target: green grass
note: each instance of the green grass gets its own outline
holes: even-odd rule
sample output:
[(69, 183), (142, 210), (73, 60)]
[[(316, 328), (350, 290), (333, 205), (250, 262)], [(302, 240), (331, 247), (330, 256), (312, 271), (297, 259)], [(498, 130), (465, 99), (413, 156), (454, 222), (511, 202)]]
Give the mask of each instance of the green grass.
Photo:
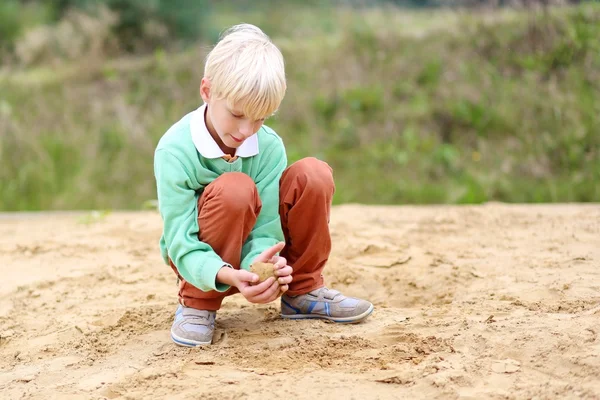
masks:
[[(337, 189), (334, 201), (385, 204), (422, 203), (478, 203), (492, 200), (512, 202), (549, 202), (600, 201), (600, 35), (600, 6), (551, 9), (548, 15), (510, 11), (496, 13), (406, 12), (392, 9), (359, 11), (344, 9), (311, 10), (303, 8), (286, 20), (276, 13), (216, 14), (211, 29), (216, 32), (239, 20), (263, 25), (283, 51), (287, 64), (288, 93), (278, 114), (268, 122), (285, 140), (290, 162), (311, 155), (324, 159), (334, 167)], [(0, 77), (0, 210), (139, 208), (155, 196), (152, 160), (155, 143), (170, 125), (198, 105), (197, 87), (200, 82), (205, 44), (174, 54), (158, 51), (153, 55), (135, 58), (81, 60), (58, 68), (33, 67), (22, 71), (7, 70)]]

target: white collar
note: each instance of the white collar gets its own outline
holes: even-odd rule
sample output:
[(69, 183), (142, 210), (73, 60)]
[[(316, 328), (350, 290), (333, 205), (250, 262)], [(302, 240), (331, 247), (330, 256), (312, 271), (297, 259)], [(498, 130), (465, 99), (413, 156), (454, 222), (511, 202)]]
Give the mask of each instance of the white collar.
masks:
[[(204, 116), (206, 105), (205, 103), (196, 110), (192, 112), (190, 123), (190, 128), (192, 140), (199, 153), (204, 157), (210, 159), (220, 158), (226, 155), (220, 148), (209, 132), (205, 122)], [(258, 135), (254, 134), (246, 139), (236, 150), (235, 156), (244, 157), (251, 157), (259, 154), (258, 139)]]

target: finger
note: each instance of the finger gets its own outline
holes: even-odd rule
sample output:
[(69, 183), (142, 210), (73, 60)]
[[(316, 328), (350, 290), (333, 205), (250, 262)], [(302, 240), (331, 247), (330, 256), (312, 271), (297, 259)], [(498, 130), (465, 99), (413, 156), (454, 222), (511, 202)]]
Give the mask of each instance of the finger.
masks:
[(251, 297), (253, 298), (259, 295), (260, 295), (270, 288), (273, 284), (273, 283), (277, 283), (274, 277), (269, 277), (268, 279), (256, 285), (250, 286), (247, 289), (245, 294), (244, 295), (245, 298)]
[(264, 301), (264, 303), (268, 303), (271, 302), (277, 298), (280, 292), (279, 288), (280, 288), (279, 282), (275, 282), (267, 291), (268, 295), (264, 295), (267, 297)]
[(277, 286), (273, 293), (273, 294), (270, 299), (269, 299), (264, 303), (269, 303), (275, 300), (280, 297), (282, 293), (280, 289), (281, 287), (278, 283)]
[(243, 282), (255, 283), (259, 281), (259, 276), (256, 274), (246, 270), (239, 270), (238, 274), (239, 276), (240, 281)]
[(269, 260), (278, 253), (284, 248), (285, 244), (284, 242), (280, 242), (265, 251), (263, 251), (259, 256), (259, 261), (264, 261)]
[(274, 297), (265, 303), (269, 303), (274, 301), (278, 299), (282, 294), (283, 293), (279, 290), (277, 290), (273, 296)]
[(262, 303), (267, 303), (274, 300), (279, 291), (279, 283), (273, 280), (271, 286), (266, 290), (262, 293), (256, 296), (255, 296), (254, 300), (257, 302)]
[(277, 298), (281, 297), (283, 294), (289, 290), (289, 286), (287, 285), (280, 285), (280, 289), (277, 295)]
[(293, 278), (291, 275), (287, 275), (289, 276), (279, 277), (278, 279), (278, 283), (281, 285), (286, 285), (292, 282)]
[(276, 256), (274, 257), (273, 257), (271, 262), (273, 262), (276, 270), (279, 269), (283, 268), (287, 265), (287, 261), (284, 257)]
[(281, 269), (275, 270), (275, 275), (279, 277), (287, 276), (292, 274), (293, 272), (293, 271), (292, 267), (286, 265), (285, 267)]

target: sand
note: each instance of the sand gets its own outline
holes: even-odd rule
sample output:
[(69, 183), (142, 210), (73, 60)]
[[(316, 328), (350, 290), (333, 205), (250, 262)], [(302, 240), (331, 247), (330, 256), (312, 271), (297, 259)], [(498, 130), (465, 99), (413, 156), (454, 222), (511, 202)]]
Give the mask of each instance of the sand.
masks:
[(319, 321), (288, 321), (278, 318), (279, 304), (249, 305), (239, 295), (228, 298), (218, 316), (214, 346), (198, 349), (179, 348), (170, 341), (169, 330), (176, 304), (176, 279), (168, 266), (162, 264), (157, 247), (162, 222), (156, 212), (93, 214), (88, 213), (0, 214), (0, 398), (5, 399), (71, 399), (128, 398), (211, 399), (326, 398), (367, 399), (417, 398), (470, 399), (600, 399), (600, 205), (515, 205), (489, 204), (481, 206), (447, 207), (373, 207), (349, 205), (335, 207), (332, 216), (333, 254), (324, 274), (329, 285), (345, 293), (370, 299), (377, 307), (365, 324), (341, 325)]

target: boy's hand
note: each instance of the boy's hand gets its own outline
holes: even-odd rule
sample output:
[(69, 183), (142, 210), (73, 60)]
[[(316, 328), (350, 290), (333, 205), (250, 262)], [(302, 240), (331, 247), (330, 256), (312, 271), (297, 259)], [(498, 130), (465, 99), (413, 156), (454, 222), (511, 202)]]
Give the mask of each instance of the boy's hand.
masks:
[(275, 264), (275, 274), (278, 278), (280, 286), (281, 294), (288, 290), (288, 284), (292, 282), (292, 275), (293, 270), (292, 267), (287, 265), (287, 260), (283, 257), (276, 255), (278, 253), (284, 248), (285, 242), (281, 242), (264, 251), (258, 256), (255, 258), (254, 262), (267, 262)]
[(253, 261), (269, 262), (275, 264), (275, 274), (278, 278), (271, 277), (263, 282), (258, 283), (259, 278), (257, 274), (251, 272), (246, 270), (236, 270), (232, 268), (226, 267), (221, 268), (217, 275), (217, 281), (237, 287), (240, 292), (249, 302), (265, 304), (273, 301), (289, 289), (288, 284), (292, 282), (292, 268), (286, 264), (285, 258), (275, 255), (283, 249), (285, 243), (281, 242), (264, 251)]
[(245, 270), (237, 270), (237, 281), (235, 285), (243, 296), (250, 302), (253, 303), (265, 304), (273, 301), (278, 298), (281, 293), (280, 285), (273, 276), (258, 284), (251, 284), (258, 281), (258, 275)]
[(246, 270), (237, 270), (227, 266), (223, 266), (219, 271), (217, 275), (217, 281), (226, 284), (237, 287), (240, 292), (249, 302), (256, 303), (268, 303), (276, 299), (280, 292), (280, 287), (273, 276), (259, 284), (255, 284), (259, 279), (258, 275)]

